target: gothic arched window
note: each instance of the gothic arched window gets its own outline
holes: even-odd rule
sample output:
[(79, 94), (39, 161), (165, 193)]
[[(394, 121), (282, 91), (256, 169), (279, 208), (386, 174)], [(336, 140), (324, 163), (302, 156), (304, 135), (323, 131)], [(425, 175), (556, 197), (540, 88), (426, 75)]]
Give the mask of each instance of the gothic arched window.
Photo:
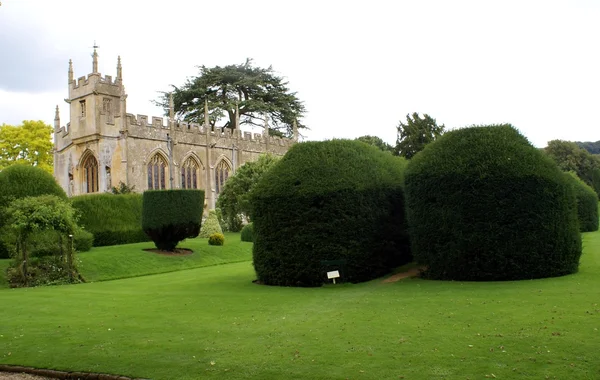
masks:
[(85, 193), (93, 193), (98, 191), (98, 163), (96, 159), (92, 154), (88, 154), (88, 155), (83, 162), (82, 166), (83, 168), (83, 181), (84, 189), (83, 189)]
[(219, 194), (228, 178), (230, 170), (230, 168), (228, 164), (225, 160), (221, 160), (217, 166), (216, 165), (215, 174), (215, 184), (217, 196)]
[(148, 189), (152, 189), (156, 190), (161, 189), (166, 189), (166, 185), (168, 165), (165, 159), (161, 155), (157, 153), (152, 157), (148, 163), (147, 169), (148, 177)]
[(186, 189), (198, 189), (199, 166), (196, 160), (192, 157), (188, 157), (184, 162), (181, 168), (181, 188)]

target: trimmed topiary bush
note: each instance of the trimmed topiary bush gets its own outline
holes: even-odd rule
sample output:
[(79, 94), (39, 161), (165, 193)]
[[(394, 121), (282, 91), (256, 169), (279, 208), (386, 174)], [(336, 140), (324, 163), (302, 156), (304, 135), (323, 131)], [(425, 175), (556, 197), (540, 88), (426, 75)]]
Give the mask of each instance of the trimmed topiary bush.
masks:
[(597, 231), (599, 227), (598, 202), (598, 196), (594, 190), (582, 180), (573, 172), (567, 172), (566, 174), (575, 191), (577, 202), (578, 217), (580, 229), (581, 232), (586, 232)]
[(105, 193), (103, 194), (89, 194), (72, 197), (71, 199), (73, 206), (80, 215), (79, 224), (94, 235), (94, 246), (106, 246), (142, 242), (151, 240), (142, 229), (142, 207), (143, 201), (142, 194), (137, 194), (133, 193), (117, 195)]
[(93, 234), (80, 228), (78, 228), (73, 235), (73, 239), (74, 249), (78, 252), (85, 252), (90, 250), (93, 246), (94, 238)]
[(180, 189), (175, 190), (148, 190), (143, 193), (142, 227), (145, 232), (154, 242), (157, 248), (163, 250), (172, 251), (182, 239), (197, 237), (200, 231), (204, 201), (204, 190)]
[(254, 240), (254, 233), (253, 224), (252, 222), (247, 224), (242, 228), (241, 233), (241, 241), (248, 242), (253, 242)]
[(62, 199), (66, 200), (67, 196), (65, 192), (56, 181), (52, 175), (44, 170), (30, 165), (22, 164), (14, 164), (0, 171), (0, 208), (5, 208), (12, 200), (30, 196), (51, 195), (55, 195)]
[(567, 179), (550, 158), (535, 148), (510, 124), (486, 126), (476, 126), (448, 132), (427, 147), (410, 161), (406, 173), (407, 216), (410, 226), (413, 255), (418, 263), (426, 266), (425, 276), (432, 279), (485, 281), (530, 279), (566, 275), (577, 271), (582, 248), (577, 217), (575, 194)]
[(208, 241), (209, 245), (220, 246), (221, 246), (224, 244), (225, 238), (223, 234), (221, 233), (214, 233), (209, 236)]
[(223, 232), (219, 222), (218, 216), (215, 210), (209, 210), (208, 216), (202, 225), (200, 232), (198, 236), (202, 238), (207, 238), (214, 233), (222, 233)]
[[(14, 164), (0, 171), (0, 235), (7, 233), (3, 227), (4, 221), (8, 219), (9, 215), (4, 215), (4, 211), (8, 206), (12, 200), (23, 198), (28, 196), (55, 195), (66, 201), (67, 197), (65, 192), (56, 181), (52, 175), (43, 169), (26, 164)], [(6, 244), (7, 237), (0, 236), (0, 258), (8, 258), (10, 249)]]
[(358, 141), (346, 140), (317, 141), (295, 144), (279, 162), (270, 169), (255, 186), (251, 193), (254, 232), (253, 263), (259, 282), (270, 285), (293, 286), (320, 286), (327, 280), (326, 271), (338, 269), (344, 273), (339, 281), (358, 282), (370, 280), (390, 272), (395, 267), (411, 260), (405, 220), (402, 182), (405, 159), (387, 154), (377, 148)]

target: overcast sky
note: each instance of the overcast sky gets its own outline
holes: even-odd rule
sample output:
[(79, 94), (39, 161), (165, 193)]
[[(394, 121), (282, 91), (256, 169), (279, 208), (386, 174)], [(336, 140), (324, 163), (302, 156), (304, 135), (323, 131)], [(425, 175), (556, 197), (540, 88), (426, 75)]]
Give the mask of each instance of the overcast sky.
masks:
[(308, 112), (303, 122), (312, 130), (304, 132), (308, 141), (374, 135), (394, 144), (398, 122), (412, 112), (427, 113), (449, 129), (476, 124), (513, 123), (535, 146), (544, 147), (549, 140), (600, 141), (600, 0), (535, 1), (394, 0), (345, 1), (329, 0), (277, 1), (259, 0), (199, 1), (177, 0), (161, 1), (3, 0), (0, 9), (0, 123), (17, 124), (26, 119), (42, 120), (52, 125), (55, 105), (60, 107), (63, 126), (68, 122), (67, 93), (67, 62), (72, 58), (76, 78), (92, 72), (91, 52), (94, 39), (99, 46), (99, 72), (116, 77), (117, 56), (121, 55), (129, 113), (162, 116), (162, 110), (150, 103), (171, 84), (180, 85), (199, 72), (197, 67), (243, 63), (247, 57), (254, 59), (256, 66), (271, 67), (289, 82), (289, 86), (305, 104)]

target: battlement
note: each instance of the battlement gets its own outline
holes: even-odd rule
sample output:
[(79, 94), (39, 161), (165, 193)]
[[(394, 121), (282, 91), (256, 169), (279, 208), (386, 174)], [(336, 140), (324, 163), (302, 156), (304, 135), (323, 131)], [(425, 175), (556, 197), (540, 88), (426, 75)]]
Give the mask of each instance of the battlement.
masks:
[(86, 76), (82, 76), (72, 82), (73, 89), (76, 89), (88, 86), (91, 82), (93, 84), (98, 83), (115, 86), (119, 86), (120, 83), (110, 75), (106, 75), (103, 77), (99, 74), (91, 73)]
[[(126, 126), (130, 134), (136, 136), (149, 136), (149, 133), (155, 134), (158, 133), (165, 138), (170, 131), (170, 127), (167, 120), (163, 117), (151, 117), (139, 114), (135, 115), (128, 113), (126, 115)], [(266, 144), (263, 134), (231, 129), (232, 128), (216, 127), (210, 132), (210, 136), (227, 141), (242, 141), (254, 144)], [(206, 136), (206, 128), (202, 125), (197, 123), (179, 122), (175, 122), (173, 126), (175, 134), (175, 138), (181, 137), (189, 141), (193, 141), (196, 143), (205, 143), (206, 137), (199, 138), (194, 138), (194, 135), (201, 136)], [(269, 136), (268, 144), (275, 146), (289, 147), (295, 143), (292, 139), (273, 136)], [(189, 135), (189, 138), (184, 137)]]

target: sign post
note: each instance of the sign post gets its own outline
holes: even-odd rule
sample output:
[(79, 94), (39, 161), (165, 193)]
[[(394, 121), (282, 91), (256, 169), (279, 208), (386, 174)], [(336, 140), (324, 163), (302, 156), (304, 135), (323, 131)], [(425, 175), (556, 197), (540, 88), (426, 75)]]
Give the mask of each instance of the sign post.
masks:
[(327, 272), (327, 275), (328, 279), (332, 279), (333, 280), (333, 284), (336, 284), (336, 278), (339, 278), (340, 276), (339, 271), (337, 270), (333, 271), (331, 271)]

